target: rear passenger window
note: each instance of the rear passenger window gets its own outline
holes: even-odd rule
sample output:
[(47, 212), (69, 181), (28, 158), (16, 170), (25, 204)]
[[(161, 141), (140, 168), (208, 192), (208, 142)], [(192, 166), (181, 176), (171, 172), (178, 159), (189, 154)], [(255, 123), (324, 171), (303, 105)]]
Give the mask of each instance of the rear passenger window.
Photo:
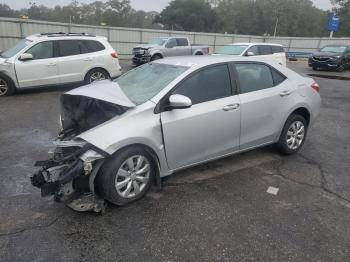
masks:
[(267, 66), (262, 64), (246, 63), (241, 64), (237, 63), (235, 65), (240, 85), (240, 89), (241, 93), (246, 93), (265, 89), (270, 88), (274, 86), (274, 80), (270, 68)]
[(193, 104), (197, 104), (218, 99), (226, 97), (233, 95), (232, 94), (230, 79), (229, 70), (227, 65), (220, 65), (207, 68), (195, 73), (178, 86), (174, 93), (175, 94), (180, 94), (189, 97), (192, 101)]
[(177, 46), (188, 46), (188, 40), (185, 38), (177, 38)]
[(258, 47), (259, 46), (253, 46), (248, 49), (246, 54), (248, 55), (248, 52), (251, 52), (255, 54), (253, 55), (260, 55), (260, 53)]
[(274, 81), (274, 85), (276, 86), (282, 83), (286, 78), (286, 77), (277, 71), (273, 69), (271, 69), (272, 76)]
[(259, 46), (260, 54), (261, 55), (268, 55), (272, 54), (271, 46), (265, 45), (261, 45)]
[(97, 41), (91, 40), (83, 40), (81, 41), (82, 45), (83, 53), (89, 53), (101, 51), (105, 49), (104, 45)]
[(272, 52), (273, 53), (284, 53), (284, 51), (283, 47), (279, 46), (271, 46)]
[(79, 42), (78, 40), (60, 40), (59, 43), (59, 56), (63, 57), (66, 56), (70, 56), (77, 55), (81, 54)]

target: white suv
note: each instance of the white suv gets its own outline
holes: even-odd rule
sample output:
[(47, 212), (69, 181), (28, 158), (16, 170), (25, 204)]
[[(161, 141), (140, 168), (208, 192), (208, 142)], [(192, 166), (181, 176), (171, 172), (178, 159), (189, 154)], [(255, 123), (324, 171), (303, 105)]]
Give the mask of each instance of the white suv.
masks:
[(285, 66), (286, 66), (286, 53), (282, 45), (271, 43), (236, 43), (232, 44), (226, 45), (217, 50), (213, 55), (224, 55), (247, 56), (258, 56), (262, 58), (270, 59), (271, 61), (276, 62)]
[(84, 33), (78, 34), (54, 33), (31, 35), (20, 41), (13, 47), (1, 53), (0, 62), (0, 96), (9, 95), (13, 94), (18, 89), (23, 89), (31, 87), (50, 86), (77, 83), (81, 83), (88, 84), (92, 82), (109, 78), (114, 78), (121, 75), (121, 68), (119, 64), (118, 56), (116, 52), (104, 37), (89, 35)]

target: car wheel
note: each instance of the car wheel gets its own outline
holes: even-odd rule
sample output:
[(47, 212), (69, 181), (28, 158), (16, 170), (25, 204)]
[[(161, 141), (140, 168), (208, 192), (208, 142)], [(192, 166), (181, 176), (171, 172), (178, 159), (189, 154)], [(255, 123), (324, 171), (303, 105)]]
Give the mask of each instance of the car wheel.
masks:
[(315, 66), (314, 66), (311, 68), (315, 71), (317, 71), (319, 69)]
[(280, 151), (284, 154), (294, 154), (298, 152), (302, 147), (305, 141), (308, 127), (305, 119), (303, 116), (296, 114), (292, 114), (287, 120), (283, 128), (278, 144)]
[(10, 79), (8, 77), (4, 76), (0, 76), (0, 96), (9, 96), (14, 94), (15, 93), (15, 89), (14, 85)]
[(100, 196), (112, 203), (117, 205), (122, 206), (142, 198), (150, 188), (154, 179), (156, 170), (152, 156), (147, 151), (141, 147), (133, 146), (122, 151), (111, 157), (105, 164), (100, 171), (96, 179), (96, 189)]
[(156, 54), (157, 55), (152, 56), (151, 61), (153, 61), (158, 60), (163, 58), (161, 56)]
[(345, 68), (344, 67), (345, 62), (341, 62), (340, 66), (337, 68), (338, 73), (339, 72), (343, 72)]
[(86, 76), (84, 81), (86, 85), (87, 84), (91, 84), (91, 83), (99, 81), (108, 79), (109, 77), (108, 73), (104, 70), (102, 69), (94, 69), (90, 71), (89, 71)]

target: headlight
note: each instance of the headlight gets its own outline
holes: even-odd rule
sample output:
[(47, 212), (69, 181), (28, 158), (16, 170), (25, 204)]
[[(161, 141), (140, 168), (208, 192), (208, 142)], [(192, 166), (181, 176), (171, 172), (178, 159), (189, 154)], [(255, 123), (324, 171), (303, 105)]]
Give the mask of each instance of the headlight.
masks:
[(80, 159), (85, 162), (91, 163), (99, 159), (103, 159), (105, 157), (103, 156), (102, 155), (98, 153), (93, 150), (89, 150), (84, 153), (84, 154), (80, 156)]
[(338, 59), (342, 58), (340, 57), (342, 56), (333, 56), (333, 58)]

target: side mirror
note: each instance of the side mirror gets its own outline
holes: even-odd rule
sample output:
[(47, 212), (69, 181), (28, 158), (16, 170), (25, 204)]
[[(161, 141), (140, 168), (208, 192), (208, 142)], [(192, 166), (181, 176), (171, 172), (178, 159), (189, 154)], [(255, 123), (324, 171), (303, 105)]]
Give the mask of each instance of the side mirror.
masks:
[(23, 61), (32, 60), (33, 59), (33, 55), (29, 53), (23, 53), (19, 58), (19, 60)]
[(247, 56), (255, 56), (255, 53), (250, 51), (248, 53), (247, 51)]
[(189, 108), (192, 106), (192, 102), (191, 99), (185, 96), (178, 94), (174, 94), (169, 97), (169, 105), (171, 109), (184, 109)]

